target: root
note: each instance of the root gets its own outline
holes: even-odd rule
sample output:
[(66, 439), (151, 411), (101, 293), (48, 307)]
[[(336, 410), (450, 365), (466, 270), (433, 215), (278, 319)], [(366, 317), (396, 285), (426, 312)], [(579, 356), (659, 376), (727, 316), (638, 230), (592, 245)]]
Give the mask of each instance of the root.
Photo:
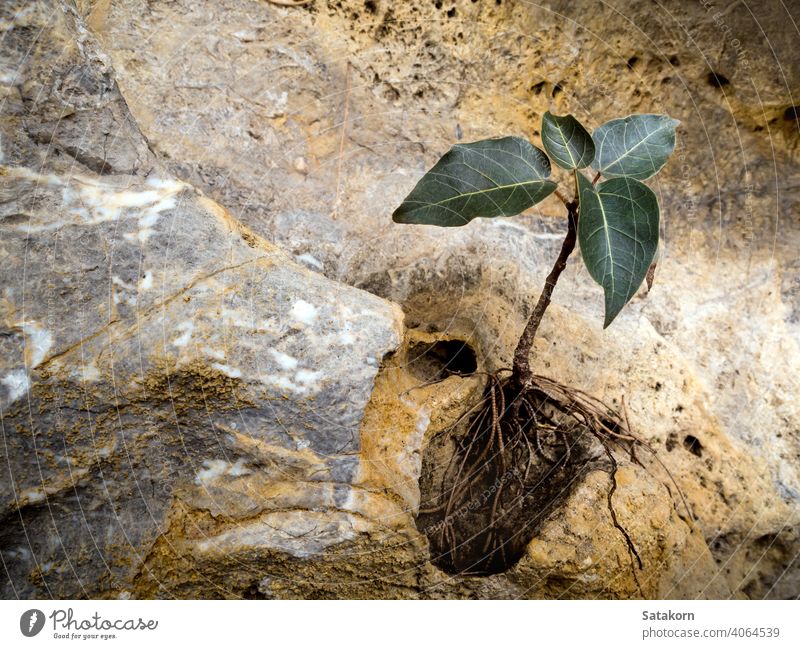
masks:
[[(456, 439), (457, 447), (442, 475), (436, 498), (420, 510), (420, 515), (434, 521), (435, 537), (429, 537), (439, 553), (440, 564), (460, 574), (488, 574), (509, 567), (512, 555), (521, 555), (533, 529), (579, 477), (580, 472), (597, 457), (588, 457), (587, 448), (590, 437), (599, 442), (608, 461), (610, 486), (607, 495), (607, 505), (613, 525), (624, 539), (635, 580), (641, 590), (635, 569), (643, 570), (642, 559), (629, 533), (619, 521), (613, 500), (617, 487), (618, 462), (614, 452), (621, 451), (634, 463), (646, 469), (635, 452), (642, 450), (655, 455), (654, 449), (630, 430), (625, 409), (624, 420), (600, 400), (541, 375), (533, 375), (527, 384), (520, 386), (509, 369), (489, 376), (485, 394), (449, 430), (467, 421), (465, 432)], [(464, 522), (464, 517), (471, 517), (471, 526)]]

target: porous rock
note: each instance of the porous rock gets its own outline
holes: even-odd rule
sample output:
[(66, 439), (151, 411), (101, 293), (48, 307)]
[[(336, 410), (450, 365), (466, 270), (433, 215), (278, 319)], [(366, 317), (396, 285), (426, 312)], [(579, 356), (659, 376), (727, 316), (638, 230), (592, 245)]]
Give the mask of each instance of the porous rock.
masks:
[[(11, 198), (1, 251), (27, 263), (24, 321), (19, 293), (7, 301), (5, 387), (3, 421), (14, 464), (6, 499), (3, 558), (15, 568), (8, 592), (152, 596), (303, 597), (796, 597), (800, 485), (796, 366), (800, 365), (796, 98), (800, 79), (782, 2), (719, 10), (709, 3), (670, 2), (660, 8), (626, 0), (599, 4), (499, 2), (318, 2), (296, 9), (240, 0), (157, 3), (82, 0), (71, 13), (47, 2), (16, 18), (8, 37), (22, 58), (31, 25), (48, 24), (21, 77), (4, 86), (4, 182)], [(615, 503), (646, 567), (634, 580), (627, 551), (605, 508), (608, 475), (594, 470), (545, 522), (516, 566), (490, 577), (449, 577), (433, 567), (424, 537), (414, 526), (421, 456), (430, 437), (448, 426), (480, 388), (476, 378), (455, 376), (420, 389), (408, 351), (442, 338), (465, 340), (477, 351), (480, 371), (504, 367), (563, 235), (562, 205), (553, 198), (515, 220), (477, 221), (459, 230), (393, 226), (389, 215), (421, 174), (455, 141), (515, 133), (537, 139), (540, 116), (572, 112), (590, 128), (627, 112), (665, 112), (681, 120), (675, 156), (653, 184), (662, 204), (663, 242), (654, 288), (640, 293), (607, 331), (600, 328), (602, 295), (575, 258), (561, 279), (534, 350), (534, 369), (615, 404), (660, 454), (645, 471), (623, 461)], [(344, 286), (359, 287), (402, 306), (407, 330), (389, 304)], [(298, 268), (267, 240), (332, 281)], [(45, 229), (58, 218), (81, 236)], [(53, 547), (32, 550), (25, 533)]]

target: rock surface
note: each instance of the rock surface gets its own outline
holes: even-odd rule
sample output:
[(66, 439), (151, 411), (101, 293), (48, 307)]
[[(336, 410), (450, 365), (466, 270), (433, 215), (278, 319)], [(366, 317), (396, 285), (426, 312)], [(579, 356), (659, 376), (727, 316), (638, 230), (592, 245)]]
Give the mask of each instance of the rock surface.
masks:
[[(3, 268), (1, 396), (5, 456), (0, 473), (3, 557), (9, 576), (3, 589), (7, 596), (103, 596), (133, 592), (155, 540), (165, 534), (181, 503), (218, 521), (196, 545), (208, 553), (228, 546), (309, 556), (371, 530), (371, 522), (359, 522), (372, 509), (390, 508), (360, 482), (359, 427), (383, 356), (398, 347), (402, 327), (400, 310), (379, 298), (312, 273), (233, 219), (220, 205), (163, 171), (134, 125), (107, 69), (92, 59), (92, 39), (73, 27), (74, 17), (40, 5), (25, 13), (14, 29), (46, 28), (49, 32), (28, 57), (21, 46), (15, 83), (7, 92), (19, 94), (20, 110), (6, 104), (3, 127), (12, 146), (4, 159), (2, 229)], [(76, 69), (81, 71), (70, 94), (57, 96), (49, 90)], [(93, 137), (100, 131), (114, 139), (110, 164)], [(52, 121), (37, 118), (49, 110)]]
[[(800, 297), (797, 98), (800, 75), (782, 2), (762, 3), (755, 17), (742, 5), (588, 3), (576, 14), (572, 3), (331, 1), (289, 9), (254, 0), (155, 3), (81, 0), (74, 6), (40, 1), (6, 17), (2, 66), (2, 309), (0, 412), (7, 459), (0, 470), (4, 596), (211, 597), (791, 597), (800, 594), (800, 382)], [(692, 522), (659, 465), (622, 468), (615, 504), (646, 565), (637, 585), (605, 507), (607, 475), (588, 472), (563, 507), (550, 516), (516, 567), (491, 577), (453, 577), (437, 571), (413, 518), (420, 501), (417, 481), (427, 440), (454, 420), (480, 387), (478, 377), (456, 377), (422, 388), (412, 362), (418, 349), (443, 338), (469, 341), (483, 370), (507, 365), (518, 332), (557, 250), (564, 223), (556, 199), (514, 220), (479, 221), (454, 231), (392, 225), (388, 216), (421, 174), (453, 142), (510, 133), (536, 137), (541, 114), (572, 112), (590, 127), (627, 112), (666, 112), (682, 121), (676, 155), (655, 183), (664, 214), (664, 247), (651, 294), (638, 296), (607, 331), (600, 329), (602, 298), (580, 263), (569, 264), (535, 348), (535, 369), (626, 408), (632, 427), (654, 445), (688, 499)]]

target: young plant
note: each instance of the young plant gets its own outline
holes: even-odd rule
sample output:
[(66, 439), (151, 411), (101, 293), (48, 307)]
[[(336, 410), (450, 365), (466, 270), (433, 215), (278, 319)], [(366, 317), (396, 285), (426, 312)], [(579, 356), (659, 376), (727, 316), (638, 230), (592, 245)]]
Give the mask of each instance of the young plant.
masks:
[[(394, 222), (452, 227), (465, 225), (474, 219), (515, 216), (554, 193), (567, 207), (567, 230), (561, 249), (516, 346), (509, 376), (491, 375), (482, 401), (470, 410), (472, 417), (463, 443), (461, 468), (452, 476), (448, 498), (428, 511), (444, 511), (442, 545), (450, 538), (449, 561), (454, 565), (464, 564), (465, 557), (456, 556), (460, 545), (446, 520), (475, 484), (514, 463), (524, 464), (526, 476), (537, 451), (543, 451), (541, 436), (547, 431), (565, 433), (563, 422), (545, 418), (540, 413), (547, 404), (590, 431), (601, 442), (612, 465), (612, 487), (609, 493), (609, 506), (615, 526), (624, 534), (631, 555), (640, 559), (625, 530), (618, 523), (610, 501), (615, 487), (616, 464), (610, 445), (623, 445), (635, 460), (634, 445), (643, 445), (609, 408), (581, 392), (532, 373), (529, 358), (537, 330), (550, 303), (553, 291), (577, 242), (590, 276), (603, 287), (605, 302), (604, 328), (609, 326), (649, 275), (659, 245), (659, 205), (655, 194), (643, 181), (655, 175), (665, 164), (675, 145), (675, 129), (679, 122), (665, 115), (637, 114), (604, 123), (591, 134), (572, 115), (558, 116), (545, 112), (540, 133), (545, 152), (521, 137), (506, 137), (455, 145), (427, 172), (393, 214)], [(550, 178), (551, 161), (573, 174), (574, 196), (569, 199)], [(485, 552), (502, 552), (504, 547), (491, 537), (497, 534), (498, 521), (493, 513), (485, 532)], [(570, 443), (565, 434), (563, 444), (556, 464), (569, 462)], [(502, 489), (496, 491), (492, 512), (504, 508)], [(593, 176), (587, 177), (582, 170), (592, 168)]]

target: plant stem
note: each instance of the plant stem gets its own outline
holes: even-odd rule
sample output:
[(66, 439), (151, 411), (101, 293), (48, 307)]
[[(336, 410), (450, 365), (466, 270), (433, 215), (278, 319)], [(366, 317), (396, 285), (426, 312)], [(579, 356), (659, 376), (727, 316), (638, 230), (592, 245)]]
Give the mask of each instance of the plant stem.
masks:
[(570, 202), (557, 188), (554, 193), (564, 204), (565, 206), (569, 207)]
[(578, 200), (567, 203), (568, 215), (568, 229), (559, 254), (547, 278), (543, 289), (515, 349), (513, 361), (513, 377), (518, 386), (524, 388), (529, 386), (532, 382), (533, 373), (530, 368), (530, 362), (529, 358), (535, 336), (544, 314), (550, 304), (553, 291), (570, 255), (574, 249), (577, 237), (578, 209)]

